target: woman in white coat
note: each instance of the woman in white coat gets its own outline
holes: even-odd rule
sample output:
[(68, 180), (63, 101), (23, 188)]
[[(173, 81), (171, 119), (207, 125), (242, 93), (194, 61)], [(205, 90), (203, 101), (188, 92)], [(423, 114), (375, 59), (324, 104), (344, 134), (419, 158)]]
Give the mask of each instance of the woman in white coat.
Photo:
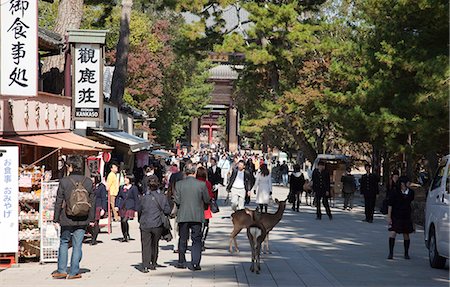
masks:
[(267, 210), (271, 194), (272, 194), (272, 179), (269, 171), (266, 164), (264, 164), (260, 166), (260, 170), (257, 175), (254, 189), (255, 188), (254, 192), (256, 195), (256, 203), (259, 204), (259, 208), (262, 213), (263, 211), (263, 207), (266, 214)]

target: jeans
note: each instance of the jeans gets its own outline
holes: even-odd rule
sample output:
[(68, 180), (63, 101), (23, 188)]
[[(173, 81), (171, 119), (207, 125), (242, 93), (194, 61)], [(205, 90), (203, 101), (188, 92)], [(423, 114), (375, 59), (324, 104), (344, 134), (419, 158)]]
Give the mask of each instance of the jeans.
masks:
[(353, 199), (354, 193), (344, 193), (344, 209), (348, 207), (352, 209), (353, 207)]
[(85, 234), (86, 226), (62, 226), (61, 229), (60, 241), (60, 245), (58, 255), (58, 273), (64, 274), (67, 273), (68, 255), (68, 251), (69, 241), (72, 241), (72, 253), (70, 267), (70, 271), (69, 276), (73, 276), (80, 273), (80, 269), (79, 264), (82, 258), (82, 244)]
[(282, 174), (282, 177), (283, 185), (286, 186), (288, 185), (288, 174)]
[(179, 260), (178, 262), (185, 265), (186, 261), (185, 255), (187, 248), (187, 243), (189, 236), (189, 231), (191, 231), (192, 246), (191, 250), (192, 264), (197, 266), (200, 265), (201, 258), (202, 252), (202, 222), (183, 222), (179, 224)]

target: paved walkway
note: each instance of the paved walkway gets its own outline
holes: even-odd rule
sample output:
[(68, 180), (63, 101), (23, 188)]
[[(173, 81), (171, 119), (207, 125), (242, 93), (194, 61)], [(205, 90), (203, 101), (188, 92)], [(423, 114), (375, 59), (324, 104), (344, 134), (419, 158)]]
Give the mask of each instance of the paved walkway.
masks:
[[(282, 221), (270, 234), (271, 255), (263, 255), (261, 275), (257, 275), (249, 271), (250, 263), (250, 248), (244, 231), (237, 237), (241, 252), (232, 255), (227, 252), (228, 236), (231, 231), (230, 210), (229, 206), (221, 206), (221, 212), (212, 219), (206, 250), (203, 254), (202, 263), (202, 271), (179, 270), (170, 265), (177, 260), (177, 255), (173, 253), (173, 243), (161, 242), (159, 262), (165, 266), (147, 274), (139, 272), (141, 259), (138, 226), (135, 221), (131, 223), (131, 236), (137, 239), (127, 243), (121, 243), (117, 240), (120, 236), (120, 227), (114, 223), (112, 235), (100, 234), (98, 238), (104, 242), (96, 246), (84, 245), (82, 264), (83, 278), (79, 280), (53, 280), (49, 274), (56, 269), (56, 264), (52, 263), (41, 265), (37, 263), (28, 263), (0, 272), (0, 286), (149, 286), (392, 286), (449, 286), (449, 270), (436, 270), (429, 267), (426, 249), (423, 242), (423, 233), (419, 231), (412, 235), (411, 252), (411, 260), (402, 259), (403, 243), (401, 237), (397, 241), (394, 261), (386, 261), (387, 249), (387, 237), (386, 224), (382, 215), (377, 215), (373, 224), (361, 222), (363, 215), (363, 208), (359, 205), (351, 212), (333, 209), (334, 218), (331, 222), (325, 215), (321, 221), (316, 221), (313, 207), (302, 206), (300, 214), (287, 208)], [(280, 187), (274, 187), (274, 196), (281, 199), (286, 198), (287, 189)], [(276, 206), (270, 211), (275, 212)], [(337, 206), (341, 206), (338, 199)]]

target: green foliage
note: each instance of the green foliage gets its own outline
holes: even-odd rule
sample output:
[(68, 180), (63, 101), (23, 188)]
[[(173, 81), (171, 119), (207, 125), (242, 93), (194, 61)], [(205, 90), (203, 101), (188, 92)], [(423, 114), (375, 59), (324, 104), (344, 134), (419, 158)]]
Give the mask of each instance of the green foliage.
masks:
[(50, 3), (39, 0), (38, 3), (38, 18), (39, 26), (41, 27), (49, 30), (53, 30), (56, 20), (58, 14), (58, 10), (59, 0), (55, 0), (54, 3)]
[(179, 56), (167, 70), (167, 75), (164, 85), (164, 96), (161, 110), (155, 124), (157, 137), (159, 142), (168, 146), (173, 145), (177, 139), (181, 139), (184, 135), (193, 117), (200, 117), (208, 112), (204, 108), (210, 101), (213, 88), (212, 84), (206, 83), (209, 76), (208, 70), (212, 65), (207, 61), (197, 62), (194, 58)]

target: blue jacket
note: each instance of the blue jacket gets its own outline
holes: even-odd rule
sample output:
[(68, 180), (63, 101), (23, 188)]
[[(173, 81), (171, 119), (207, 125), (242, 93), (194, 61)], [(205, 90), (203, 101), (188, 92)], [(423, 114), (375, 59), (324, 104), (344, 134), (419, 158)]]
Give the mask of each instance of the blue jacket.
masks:
[(125, 192), (124, 190), (124, 186), (119, 187), (119, 192), (116, 198), (115, 203), (115, 207), (117, 207), (120, 209), (124, 208), (127, 210), (137, 210), (138, 203), (139, 199), (139, 193), (138, 188), (134, 185), (133, 184), (129, 190)]
[(108, 196), (107, 192), (106, 187), (103, 183), (99, 183), (98, 185), (94, 187), (95, 199), (95, 208), (100, 207), (104, 210), (107, 211), (108, 209)]

